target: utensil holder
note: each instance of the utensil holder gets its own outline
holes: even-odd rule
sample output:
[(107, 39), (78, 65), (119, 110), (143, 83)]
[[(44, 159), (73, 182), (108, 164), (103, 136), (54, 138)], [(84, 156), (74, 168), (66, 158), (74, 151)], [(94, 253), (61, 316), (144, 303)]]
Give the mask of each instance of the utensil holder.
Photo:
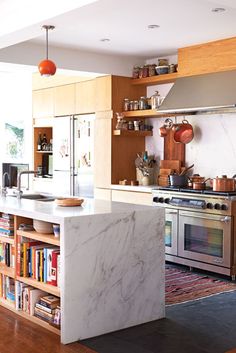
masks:
[(154, 168), (146, 168), (149, 174), (148, 176), (144, 176), (141, 170), (137, 168), (136, 169), (136, 178), (139, 183), (139, 185), (143, 186), (152, 185), (153, 185), (154, 179)]

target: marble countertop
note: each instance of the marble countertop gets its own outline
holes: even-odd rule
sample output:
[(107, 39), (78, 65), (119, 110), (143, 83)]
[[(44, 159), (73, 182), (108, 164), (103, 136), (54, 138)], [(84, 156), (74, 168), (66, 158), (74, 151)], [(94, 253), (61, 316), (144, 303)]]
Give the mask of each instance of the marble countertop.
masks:
[(152, 193), (152, 190), (158, 188), (158, 185), (154, 185), (142, 186), (141, 185), (137, 186), (125, 185), (112, 184), (111, 187), (112, 190), (117, 190), (130, 191), (139, 192)]
[(23, 199), (18, 200), (17, 198), (9, 196), (5, 197), (0, 197), (0, 212), (3, 212), (17, 215), (19, 216), (33, 218), (58, 223), (65, 219), (77, 217), (82, 216), (87, 216), (107, 214), (129, 212), (143, 210), (150, 208), (153, 206), (147, 206), (130, 204), (111, 201), (91, 199), (85, 199), (84, 203), (80, 206), (72, 207), (65, 207), (57, 206), (54, 201), (39, 201)]

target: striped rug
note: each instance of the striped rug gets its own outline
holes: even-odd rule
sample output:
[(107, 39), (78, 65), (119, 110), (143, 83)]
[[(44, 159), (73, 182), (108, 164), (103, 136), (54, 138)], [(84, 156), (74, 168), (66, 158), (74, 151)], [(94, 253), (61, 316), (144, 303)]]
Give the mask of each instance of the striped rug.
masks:
[(181, 303), (198, 299), (218, 294), (223, 292), (227, 292), (236, 290), (236, 283), (229, 280), (221, 279), (208, 275), (191, 272), (184, 268), (172, 265), (166, 264), (166, 305), (169, 305)]

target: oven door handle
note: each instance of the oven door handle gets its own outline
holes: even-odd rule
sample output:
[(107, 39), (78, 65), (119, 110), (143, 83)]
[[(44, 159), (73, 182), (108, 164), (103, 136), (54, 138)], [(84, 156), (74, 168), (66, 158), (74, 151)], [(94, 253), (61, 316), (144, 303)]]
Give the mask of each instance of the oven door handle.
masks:
[(167, 211), (166, 209), (166, 214), (169, 215), (177, 215), (178, 211)]
[(227, 223), (231, 221), (231, 217), (229, 216), (223, 216), (225, 217), (214, 215), (209, 215), (201, 214), (201, 215), (193, 213), (194, 212), (189, 213), (180, 211), (180, 216), (182, 216), (194, 218), (199, 218), (209, 220), (221, 221), (222, 222)]

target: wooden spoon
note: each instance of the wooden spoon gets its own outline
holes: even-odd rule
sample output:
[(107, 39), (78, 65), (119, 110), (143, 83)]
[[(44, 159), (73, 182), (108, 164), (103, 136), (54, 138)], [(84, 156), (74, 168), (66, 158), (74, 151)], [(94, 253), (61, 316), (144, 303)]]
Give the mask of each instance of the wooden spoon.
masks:
[(194, 164), (190, 165), (192, 166), (186, 167), (185, 168), (179, 175), (182, 176), (180, 175), (185, 175), (187, 171), (194, 167)]

